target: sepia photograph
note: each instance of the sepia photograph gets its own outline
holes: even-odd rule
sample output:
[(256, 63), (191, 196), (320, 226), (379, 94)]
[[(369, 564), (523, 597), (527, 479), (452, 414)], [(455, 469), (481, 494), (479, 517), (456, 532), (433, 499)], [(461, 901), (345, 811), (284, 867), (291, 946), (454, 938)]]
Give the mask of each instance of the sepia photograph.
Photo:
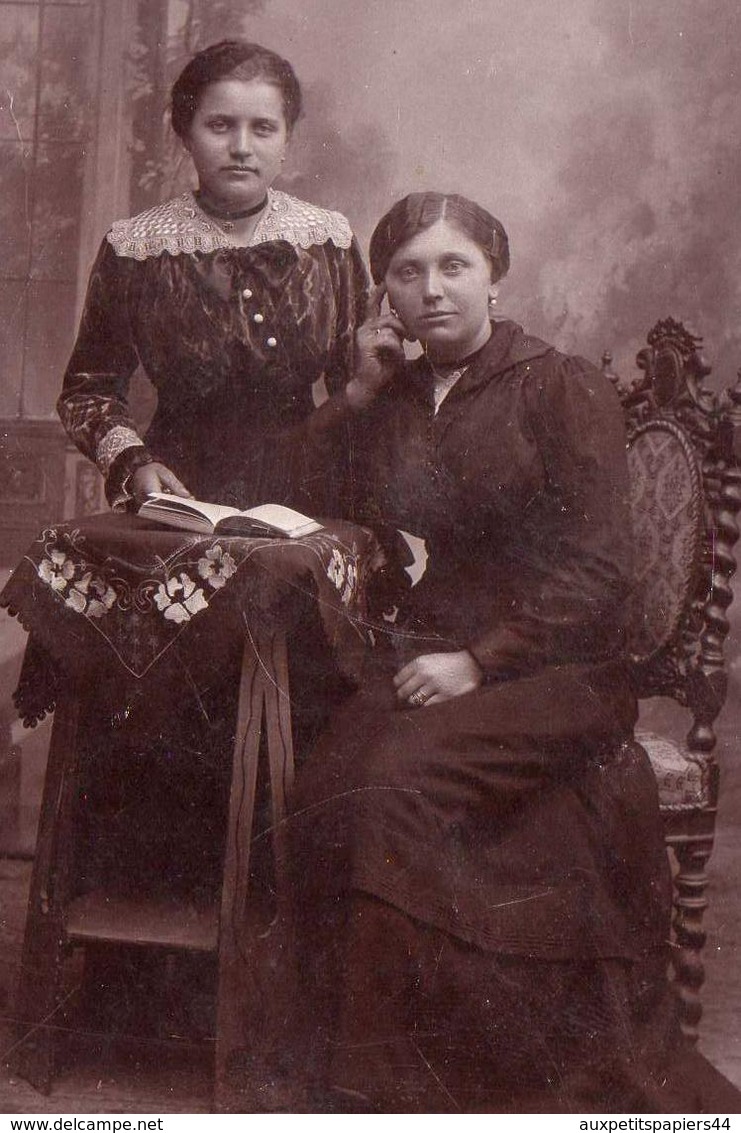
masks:
[(741, 1109), (741, 604), (736, 576), (741, 516), (741, 8), (732, 0), (11, 0), (0, 2), (0, 1114), (148, 1115), (136, 1128), (178, 1128), (176, 1115), (710, 1115), (723, 1130)]

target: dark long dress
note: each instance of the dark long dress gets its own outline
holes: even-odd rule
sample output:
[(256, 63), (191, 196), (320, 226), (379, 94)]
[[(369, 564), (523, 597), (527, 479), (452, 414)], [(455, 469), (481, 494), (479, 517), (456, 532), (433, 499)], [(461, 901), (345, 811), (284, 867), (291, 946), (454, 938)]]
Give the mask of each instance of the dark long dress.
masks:
[[(408, 597), (355, 698), (343, 706), (301, 773), (293, 799), (292, 830), (303, 972), (309, 991), (308, 1074), (351, 1111), (470, 1111), (480, 1109), (662, 1110), (660, 1066), (674, 1023), (666, 976), (670, 884), (654, 779), (643, 751), (630, 741), (637, 707), (621, 655), (623, 609), (631, 574), (625, 445), (620, 408), (608, 381), (584, 360), (564, 356), (504, 321), (434, 414), (429, 370), (423, 359), (407, 366), (390, 392), (360, 423), (358, 448), (368, 484), (366, 515), (426, 538), (427, 571)], [(414, 655), (466, 648), (477, 658), (486, 678), (477, 692), (419, 710), (396, 706), (389, 676)]]
[[(346, 218), (272, 189), (248, 248), (236, 245), (200, 208), (190, 192), (113, 226), (103, 242), (91, 275), (78, 336), (67, 368), (57, 408), (71, 439), (102, 471), (111, 505), (126, 506), (129, 457), (153, 456), (171, 468), (197, 498), (248, 507), (267, 502), (286, 503), (314, 515), (336, 515), (346, 453), (344, 386), (350, 375), (355, 328), (364, 308), (367, 275)], [(138, 706), (132, 706), (121, 741), (134, 749), (125, 761), (104, 725), (92, 725), (94, 794), (102, 812), (121, 798), (139, 818), (130, 841), (141, 846), (138, 865), (123, 850), (115, 863), (126, 876), (150, 859), (167, 862), (162, 884), (219, 879), (240, 657), (225, 660), (220, 684), (193, 690), (187, 681), (177, 690), (178, 714), (156, 705), (172, 706), (172, 690), (148, 687)], [(314, 646), (308, 660), (301, 647), (314, 637), (308, 628), (291, 653), (296, 667), (294, 721), (301, 745), (313, 735), (334, 689)], [(141, 439), (128, 402), (130, 380), (140, 368), (157, 390), (157, 407), (147, 434)], [(163, 799), (168, 807), (168, 822), (162, 823)], [(103, 705), (94, 720), (108, 718)]]

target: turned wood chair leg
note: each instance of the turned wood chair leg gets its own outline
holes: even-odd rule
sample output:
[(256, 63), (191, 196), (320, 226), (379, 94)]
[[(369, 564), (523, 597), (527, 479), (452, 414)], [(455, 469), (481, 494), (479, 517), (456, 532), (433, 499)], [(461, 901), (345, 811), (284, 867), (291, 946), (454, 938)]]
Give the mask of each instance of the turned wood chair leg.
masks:
[(697, 1042), (698, 1028), (702, 1013), (700, 993), (705, 977), (705, 969), (701, 954), (707, 937), (702, 921), (708, 904), (706, 893), (708, 881), (706, 866), (712, 850), (712, 838), (704, 838), (673, 845), (679, 868), (675, 880), (674, 921), (675, 943), (673, 964), (680, 1001), (680, 1016), (682, 1031), (690, 1041)]

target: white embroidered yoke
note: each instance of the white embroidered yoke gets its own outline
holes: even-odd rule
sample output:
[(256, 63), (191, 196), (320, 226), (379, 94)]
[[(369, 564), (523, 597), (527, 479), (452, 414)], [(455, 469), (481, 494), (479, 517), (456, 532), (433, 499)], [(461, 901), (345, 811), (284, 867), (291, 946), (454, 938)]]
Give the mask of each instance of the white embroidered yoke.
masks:
[[(106, 237), (118, 256), (143, 260), (166, 253), (174, 255), (198, 252), (207, 253), (241, 246), (201, 209), (193, 192), (189, 191), (129, 219), (116, 221)], [(259, 219), (248, 246), (252, 247), (270, 241), (285, 241), (296, 247), (304, 249), (330, 241), (340, 248), (349, 248), (352, 241), (352, 232), (348, 221), (341, 213), (324, 209), (271, 188), (268, 192), (268, 204)]]

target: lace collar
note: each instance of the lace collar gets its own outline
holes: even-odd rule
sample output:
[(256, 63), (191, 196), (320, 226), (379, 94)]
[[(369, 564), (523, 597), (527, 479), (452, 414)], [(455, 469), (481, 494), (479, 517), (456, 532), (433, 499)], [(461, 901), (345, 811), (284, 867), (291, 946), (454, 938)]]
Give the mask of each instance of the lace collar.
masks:
[[(199, 206), (193, 194), (189, 191), (130, 219), (115, 221), (106, 237), (118, 256), (142, 260), (157, 257), (166, 252), (171, 255), (213, 251), (239, 246)], [(260, 218), (250, 241), (250, 248), (269, 241), (284, 240), (294, 247), (304, 249), (331, 241), (339, 248), (349, 248), (353, 234), (344, 215), (300, 200), (278, 190), (268, 189), (268, 206)]]

